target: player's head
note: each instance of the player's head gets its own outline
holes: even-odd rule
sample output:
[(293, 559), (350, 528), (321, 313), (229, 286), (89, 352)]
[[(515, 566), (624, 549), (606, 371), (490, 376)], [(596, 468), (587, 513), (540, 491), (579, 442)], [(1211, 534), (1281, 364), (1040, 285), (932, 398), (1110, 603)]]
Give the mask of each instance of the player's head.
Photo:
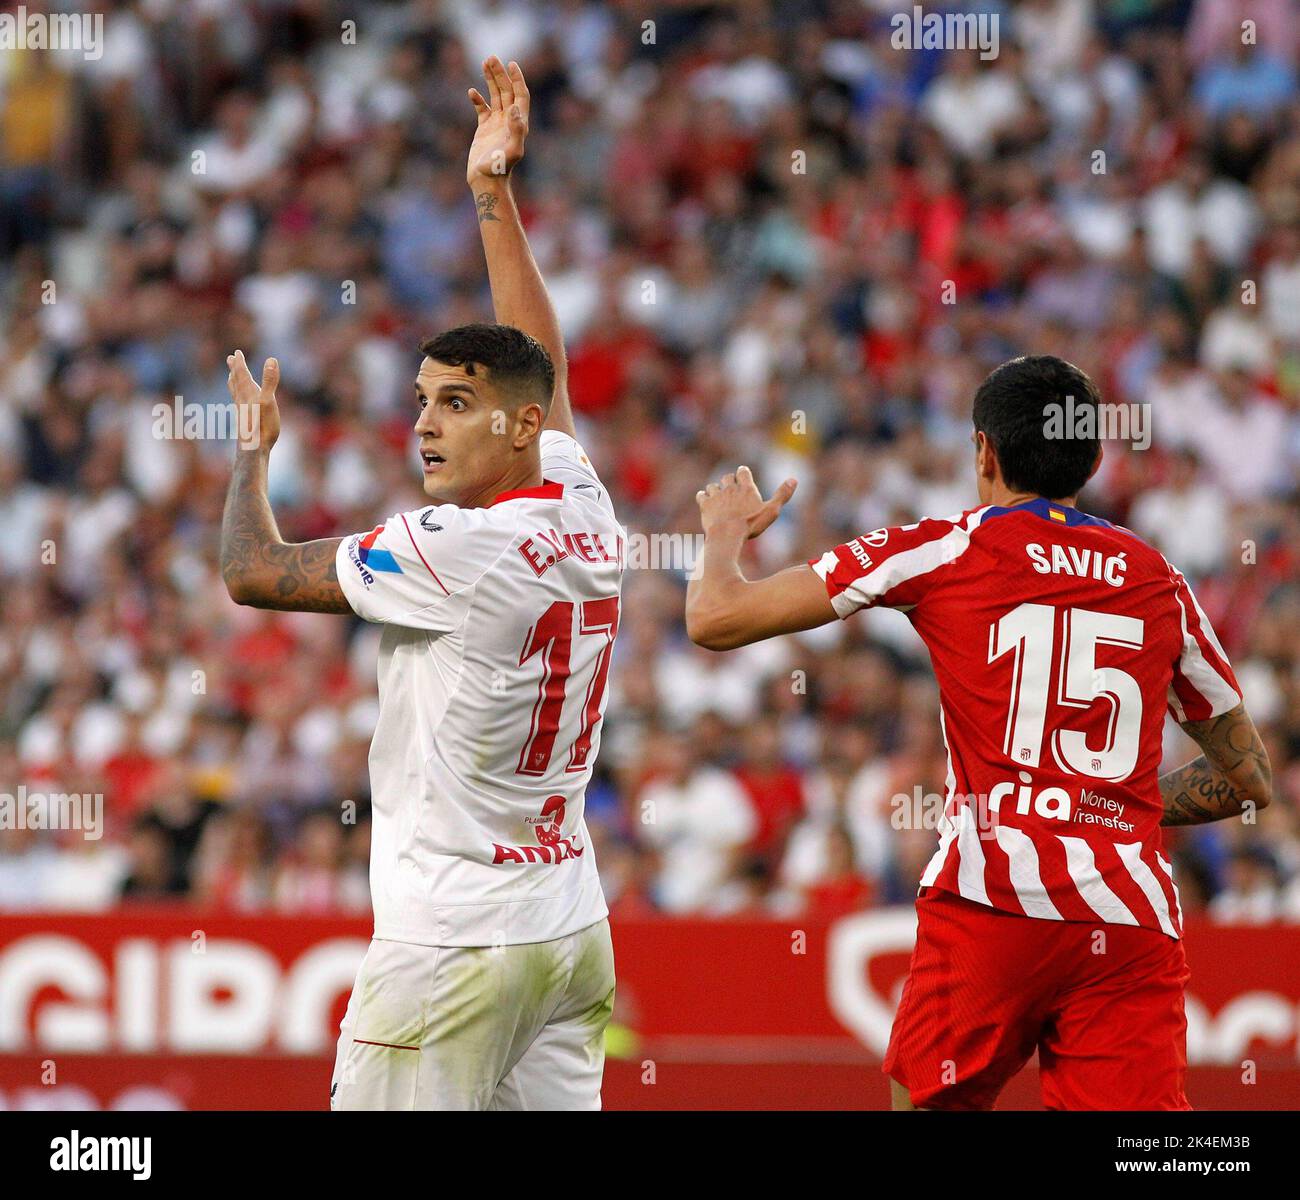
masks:
[(488, 502), (496, 493), (511, 486), (522, 463), (539, 461), (538, 437), (550, 406), (554, 385), (554, 366), (545, 348), (531, 336), (514, 327), (498, 324), (472, 324), (453, 328), (425, 341), (420, 348), (423, 357), (415, 382), (421, 410), (414, 429), (419, 437), (426, 495), (439, 502), (463, 505)]
[(1061, 500), (1074, 498), (1101, 463), (1101, 444), (1097, 435), (1099, 392), (1093, 381), (1076, 366), (1052, 355), (1018, 357), (1000, 365), (985, 378), (976, 392), (973, 413), (978, 483), (981, 503), (990, 503), (1000, 485), (1001, 490)]

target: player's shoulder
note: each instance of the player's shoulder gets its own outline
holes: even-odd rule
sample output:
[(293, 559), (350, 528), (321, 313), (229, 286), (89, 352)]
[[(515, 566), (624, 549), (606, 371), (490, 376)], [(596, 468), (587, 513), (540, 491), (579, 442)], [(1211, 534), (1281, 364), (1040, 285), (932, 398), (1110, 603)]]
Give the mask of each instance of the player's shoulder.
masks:
[(478, 544), (489, 547), (493, 544), (508, 541), (518, 530), (525, 512), (533, 507), (528, 501), (540, 501), (556, 504), (562, 499), (562, 486), (545, 483), (535, 487), (515, 489), (500, 493), (487, 504), (473, 507), (463, 507), (452, 504), (434, 504), (400, 514), (389, 520), (400, 520), (410, 531), (415, 542), (454, 542), (468, 549)]
[(1113, 560), (1112, 572), (1130, 579), (1141, 578), (1173, 584), (1180, 576), (1160, 551), (1131, 529), (1074, 507), (1040, 499), (1013, 506), (987, 506), (978, 512), (975, 534), (979, 541), (990, 541), (1025, 549), (1032, 559), (1039, 555), (1049, 558), (1065, 553), (1063, 546), (1075, 546), (1078, 553), (1096, 553), (1099, 562)]
[(926, 543), (946, 539), (965, 538), (978, 524), (982, 507), (977, 507), (947, 516), (926, 516), (910, 523), (880, 527), (858, 536), (855, 543), (881, 552), (886, 555), (913, 548)]
[(829, 583), (832, 579), (887, 578), (895, 583), (908, 579), (928, 575), (940, 566), (948, 566), (963, 556), (970, 545), (969, 531), (978, 520), (978, 508), (948, 517), (924, 517), (914, 522), (880, 527), (858, 535), (828, 551), (820, 559), (810, 560), (809, 565)]
[(489, 506), (463, 507), (452, 504), (432, 504), (393, 514), (382, 528), (382, 540), (391, 547), (434, 569), (451, 586), (450, 574), (460, 586), (465, 586), (492, 564), (507, 548), (520, 526), (520, 514), (507, 504), (494, 503)]
[(590, 460), (575, 436), (559, 429), (543, 429), (539, 436), (539, 449), (542, 456), (552, 459), (571, 462), (590, 467)]
[(565, 490), (564, 499), (572, 505), (595, 504), (609, 516), (613, 516), (612, 502), (587, 452), (576, 438), (560, 430), (549, 429), (543, 431), (540, 437), (541, 463), (544, 477), (549, 481), (561, 484)]
[(964, 555), (971, 545), (971, 535), (978, 527), (984, 507), (978, 506), (947, 516), (927, 516), (908, 524), (880, 528), (860, 536), (856, 542), (865, 552), (880, 560), (894, 558), (907, 554), (921, 561), (951, 563)]

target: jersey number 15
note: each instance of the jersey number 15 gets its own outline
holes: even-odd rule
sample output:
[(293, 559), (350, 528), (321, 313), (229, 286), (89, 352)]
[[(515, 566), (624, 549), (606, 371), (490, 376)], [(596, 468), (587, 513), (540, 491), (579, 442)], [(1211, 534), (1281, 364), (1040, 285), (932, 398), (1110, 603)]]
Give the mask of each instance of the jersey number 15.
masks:
[[(1089, 748), (1085, 731), (1067, 727), (1054, 728), (1050, 747), (1055, 762), (1064, 771), (1110, 781), (1124, 780), (1132, 772), (1139, 754), (1143, 704), (1142, 690), (1133, 676), (1116, 667), (1097, 667), (1096, 655), (1099, 645), (1141, 650), (1145, 623), (1137, 618), (1079, 608), (1062, 610), (1063, 649), (1055, 699), (1059, 706), (1087, 711), (1098, 698), (1107, 701), (1103, 747)], [(1007, 613), (989, 629), (989, 664), (1008, 653), (1014, 654), (1014, 671), (1003, 751), (1018, 765), (1039, 766), (1052, 681), (1057, 609), (1051, 605), (1024, 603)]]

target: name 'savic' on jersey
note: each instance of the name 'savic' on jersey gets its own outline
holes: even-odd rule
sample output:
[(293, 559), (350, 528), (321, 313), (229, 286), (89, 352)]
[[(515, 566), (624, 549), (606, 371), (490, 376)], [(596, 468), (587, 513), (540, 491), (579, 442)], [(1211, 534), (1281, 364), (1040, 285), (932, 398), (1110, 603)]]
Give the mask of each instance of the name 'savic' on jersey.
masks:
[(1040, 499), (1010, 507), (983, 506), (949, 519), (876, 530), (832, 550), (809, 564), (824, 581), (838, 616), (882, 604), (905, 612), (929, 650), (939, 688), (948, 771), (939, 845), (920, 882), (995, 908), (1035, 918), (1136, 925), (1180, 936), (1181, 912), (1170, 865), (1161, 853), (1159, 771), (1166, 706), (1179, 721), (1205, 721), (1240, 704), (1239, 684), (1211, 627), (1180, 573), (1131, 532), (1071, 508)]
[(562, 432), (541, 433), (542, 486), (502, 494), (482, 509), (439, 504), (395, 515), (371, 532), (342, 539), (336, 567), (345, 595), (360, 617), (383, 624), (379, 658), (379, 715), (369, 757), (372, 788), (371, 887), (377, 938), (429, 945), (479, 946), (550, 941), (586, 927), (607, 915), (584, 817), (584, 796), (598, 750), (609, 668), (618, 627), (626, 540), (607, 493), (579, 445)]

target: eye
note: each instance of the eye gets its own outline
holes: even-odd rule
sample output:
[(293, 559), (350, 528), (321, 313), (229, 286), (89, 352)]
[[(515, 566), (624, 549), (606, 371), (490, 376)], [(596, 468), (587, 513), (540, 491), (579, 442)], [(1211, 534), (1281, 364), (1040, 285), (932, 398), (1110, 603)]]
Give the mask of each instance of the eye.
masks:
[(422, 395), (418, 397), (418, 404), (420, 409), (423, 410), (427, 407), (428, 402), (427, 397)]
[(453, 397), (447, 402), (452, 411), (457, 412), (465, 411), (467, 407), (466, 403), (462, 397)]

